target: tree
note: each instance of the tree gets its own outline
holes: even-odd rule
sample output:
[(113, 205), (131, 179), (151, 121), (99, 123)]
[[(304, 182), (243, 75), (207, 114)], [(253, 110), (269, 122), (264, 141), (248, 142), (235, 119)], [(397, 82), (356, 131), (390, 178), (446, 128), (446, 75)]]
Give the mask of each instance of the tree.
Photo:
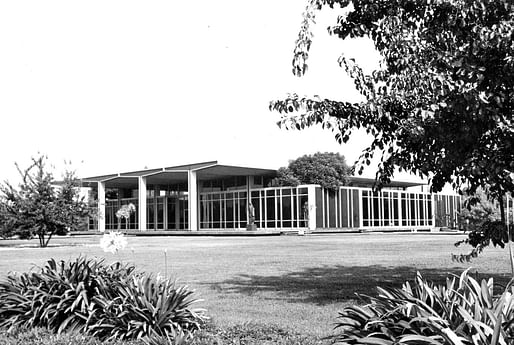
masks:
[(60, 188), (55, 187), (56, 183), (52, 174), (46, 170), (46, 156), (41, 156), (32, 159), (32, 163), (24, 172), (16, 165), (22, 178), (18, 189), (6, 182), (0, 187), (0, 216), (2, 236), (6, 237), (16, 235), (22, 238), (31, 238), (37, 236), (41, 247), (46, 247), (54, 234), (62, 235), (68, 231), (77, 230), (83, 223), (84, 218), (90, 215), (88, 205), (84, 202), (83, 198), (79, 198), (77, 181), (73, 172), (66, 171)]
[[(283, 100), (271, 102), (270, 108), (283, 114), (278, 126), (301, 129), (317, 124), (333, 130), (339, 143), (347, 142), (353, 130), (363, 127), (373, 138), (371, 145), (363, 151), (357, 163), (359, 174), (375, 154), (381, 156), (376, 178), (378, 187), (390, 180), (396, 168), (412, 172), (430, 180), (432, 191), (440, 191), (447, 182), (457, 190), (464, 188), (472, 195), (479, 186), (489, 185), (489, 196), (498, 201), (502, 224), (505, 224), (504, 194), (514, 192), (514, 122), (513, 118), (514, 96), (514, 4), (507, 0), (492, 1), (472, 0), (439, 0), (433, 1), (399, 0), (384, 1), (354, 0), (351, 7), (348, 0), (311, 0), (307, 7), (294, 52), (293, 73), (301, 77), (306, 71), (308, 54), (312, 41), (310, 27), (314, 22), (316, 11), (325, 6), (346, 8), (348, 13), (338, 18), (337, 23), (328, 29), (330, 34), (345, 39), (364, 37), (371, 39), (382, 58), (379, 69), (367, 75), (354, 60), (342, 55), (338, 61), (352, 79), (363, 98), (363, 102), (353, 103), (318, 98), (301, 98), (294, 94)], [(511, 263), (514, 275), (514, 257), (511, 250)]]
[(312, 155), (305, 155), (289, 162), (288, 167), (278, 169), (278, 176), (274, 182), (279, 185), (290, 185), (294, 186), (300, 184), (318, 184), (330, 190), (336, 190), (341, 186), (347, 184), (347, 178), (351, 173), (351, 168), (347, 165), (344, 157), (338, 153), (321, 153), (319, 152)]
[[(497, 202), (489, 198), (487, 188), (481, 188), (476, 191), (475, 195), (467, 197), (464, 203), (465, 207), (461, 211), (459, 215), (459, 221), (464, 230), (469, 235), (466, 239), (458, 241), (455, 245), (459, 246), (463, 244), (467, 244), (472, 246), (471, 252), (467, 254), (453, 255), (454, 260), (462, 261), (469, 261), (473, 258), (478, 256), (485, 248), (491, 244), (503, 248), (508, 241), (508, 235), (504, 228), (504, 224), (501, 220), (501, 215), (498, 208)], [(507, 223), (512, 217), (512, 209), (507, 213)], [(507, 204), (507, 197), (503, 202)], [(512, 222), (510, 226), (512, 229)]]

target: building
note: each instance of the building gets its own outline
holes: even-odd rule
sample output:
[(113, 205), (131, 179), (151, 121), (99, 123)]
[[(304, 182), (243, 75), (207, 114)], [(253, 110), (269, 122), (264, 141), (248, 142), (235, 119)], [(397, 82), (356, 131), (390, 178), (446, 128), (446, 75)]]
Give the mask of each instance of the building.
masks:
[[(373, 179), (353, 177), (349, 186), (340, 187), (337, 191), (328, 190), (316, 185), (302, 185), (294, 187), (268, 187), (276, 174), (275, 170), (222, 165), (215, 161), (207, 162), (82, 178), (82, 186), (89, 188), (90, 198), (98, 209), (99, 217), (90, 221), (89, 228), (101, 231), (115, 229), (142, 231), (218, 231), (249, 230), (277, 232), (311, 230), (321, 231), (330, 229), (373, 231), (402, 230), (428, 230), (438, 227), (457, 228), (457, 215), (461, 206), (460, 196), (424, 193), (422, 184), (393, 181), (380, 192), (372, 191)], [(136, 210), (126, 222), (118, 219), (115, 214), (122, 205), (134, 204)]]

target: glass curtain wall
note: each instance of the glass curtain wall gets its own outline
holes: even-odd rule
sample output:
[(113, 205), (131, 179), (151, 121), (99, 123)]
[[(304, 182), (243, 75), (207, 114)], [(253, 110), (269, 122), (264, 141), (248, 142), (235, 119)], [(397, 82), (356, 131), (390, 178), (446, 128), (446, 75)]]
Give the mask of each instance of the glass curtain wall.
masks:
[(359, 208), (360, 202), (359, 189), (350, 187), (340, 187), (339, 191), (334, 191), (319, 187), (316, 187), (316, 226), (319, 228), (335, 228), (339, 229), (344, 228), (358, 228), (360, 225), (360, 213)]
[[(115, 230), (119, 229), (124, 230), (131, 230), (139, 228), (138, 217), (138, 198), (124, 198), (122, 199), (110, 200), (106, 200), (105, 211), (105, 222), (106, 230)], [(136, 207), (136, 211), (131, 214), (127, 222), (125, 219), (121, 218), (119, 223), (116, 213), (123, 205), (127, 205), (131, 203)]]
[(461, 210), (461, 196), (457, 195), (444, 195), (434, 194), (435, 205), (435, 209), (436, 213), (435, 218), (435, 225), (438, 227), (458, 228), (458, 214)]
[[(188, 230), (188, 200), (187, 195), (178, 195), (176, 196), (160, 196), (147, 198), (147, 230)], [(134, 230), (139, 229), (138, 214), (139, 207), (137, 198), (128, 198), (116, 200), (107, 200), (105, 208), (105, 222), (106, 230)], [(128, 221), (121, 219), (120, 225), (115, 213), (124, 205), (128, 205), (130, 202), (136, 206), (136, 211), (132, 213)], [(90, 219), (90, 226), (98, 227), (97, 222), (93, 223)]]
[[(308, 227), (307, 194), (307, 188), (301, 187), (279, 187), (277, 188), (259, 188), (251, 190), (250, 200), (254, 209), (255, 219), (255, 225), (260, 229), (280, 229)], [(234, 191), (209, 192), (200, 194), (200, 229), (244, 229), (247, 225), (247, 192), (242, 190)]]
[[(337, 191), (331, 191), (315, 186), (315, 207), (309, 215), (307, 186), (289, 187), (255, 188), (250, 191), (250, 199), (254, 209), (255, 223), (258, 229), (287, 229), (308, 228), (309, 217), (316, 217), (316, 227), (320, 229), (343, 229), (347, 228), (380, 229), (428, 229), (434, 227), (445, 227), (454, 228), (458, 226), (458, 213), (461, 208), (461, 197), (457, 195), (443, 195), (394, 190), (384, 190), (375, 193), (370, 188), (342, 187)], [(199, 193), (199, 203), (200, 229), (245, 229), (247, 225), (247, 191), (242, 189), (223, 191), (212, 191)], [(147, 198), (147, 230), (188, 230), (188, 195), (181, 192)], [(106, 200), (105, 215), (106, 230), (138, 230), (138, 198), (133, 198)], [(137, 207), (127, 222), (123, 218), (119, 223), (116, 214), (120, 207), (131, 203)], [(90, 218), (90, 229), (98, 227), (96, 219)]]
[(362, 207), (363, 227), (368, 228), (372, 227), (377, 228), (429, 228), (434, 226), (432, 207), (432, 195), (424, 193), (413, 193), (401, 191), (390, 191), (374, 192), (371, 190), (362, 190)]

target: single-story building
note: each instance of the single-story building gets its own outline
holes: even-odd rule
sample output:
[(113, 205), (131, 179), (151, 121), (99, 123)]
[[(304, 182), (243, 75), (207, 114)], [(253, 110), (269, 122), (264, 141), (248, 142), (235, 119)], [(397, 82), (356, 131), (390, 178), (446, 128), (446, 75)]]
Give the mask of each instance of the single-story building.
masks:
[(349, 185), (334, 191), (323, 188), (318, 185), (301, 185), (293, 187), (270, 187), (270, 183), (277, 174), (277, 170), (224, 165), (212, 161), (199, 163), (119, 173), (83, 178), (81, 186), (89, 188), (90, 203), (98, 209), (98, 217), (90, 220), (89, 230), (116, 230), (120, 225), (116, 212), (124, 205), (133, 204), (136, 210), (126, 222), (122, 220), (120, 229), (139, 231), (173, 231), (224, 230), (289, 231), (334, 229), (351, 230), (427, 230), (439, 227), (457, 227), (457, 215), (461, 206), (460, 196), (427, 193), (420, 183), (393, 181), (379, 192), (372, 191), (373, 179), (351, 176)]

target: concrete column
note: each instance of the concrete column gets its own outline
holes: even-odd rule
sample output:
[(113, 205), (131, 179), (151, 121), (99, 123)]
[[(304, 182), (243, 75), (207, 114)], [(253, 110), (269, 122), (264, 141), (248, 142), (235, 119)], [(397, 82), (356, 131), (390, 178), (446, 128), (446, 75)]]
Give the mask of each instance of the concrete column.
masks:
[(180, 230), (180, 199), (181, 193), (179, 192), (176, 197), (175, 200), (175, 228), (176, 230)]
[(165, 230), (169, 230), (168, 227), (168, 202), (169, 200), (167, 195), (166, 195), (163, 200), (163, 229)]
[(147, 184), (146, 177), (138, 177), (138, 208), (139, 230), (142, 231), (147, 231)]
[(159, 230), (158, 225), (158, 211), (157, 200), (160, 195), (160, 186), (156, 185), (154, 187), (154, 192), (153, 201), (155, 209), (154, 210), (154, 220), (153, 218), (154, 224), (154, 230)]
[(105, 206), (106, 202), (105, 195), (105, 182), (99, 182), (97, 183), (98, 187), (98, 206), (97, 204), (98, 210), (98, 230), (102, 232), (106, 231), (105, 216)]
[[(358, 198), (359, 216), (359, 228), (362, 229), (363, 227), (363, 204), (362, 189), (359, 189), (358, 192)], [(369, 208), (368, 211), (371, 216), (372, 212), (371, 214), (372, 211), (371, 208)], [(372, 194), (370, 192), (369, 197), (372, 198)]]
[(198, 212), (197, 208), (198, 204), (198, 197), (197, 178), (196, 171), (191, 171), (191, 169), (188, 173), (188, 223), (190, 231), (198, 231)]
[(308, 227), (310, 231), (315, 231), (317, 226), (316, 221), (316, 199), (315, 186), (313, 185), (309, 185), (308, 188), (308, 213), (309, 217), (308, 222)]
[(432, 213), (431, 215), (432, 221), (432, 231), (435, 231), (436, 225), (435, 226), (436, 216), (436, 204), (435, 197), (434, 193), (431, 193), (431, 201), (432, 205), (431, 209)]

